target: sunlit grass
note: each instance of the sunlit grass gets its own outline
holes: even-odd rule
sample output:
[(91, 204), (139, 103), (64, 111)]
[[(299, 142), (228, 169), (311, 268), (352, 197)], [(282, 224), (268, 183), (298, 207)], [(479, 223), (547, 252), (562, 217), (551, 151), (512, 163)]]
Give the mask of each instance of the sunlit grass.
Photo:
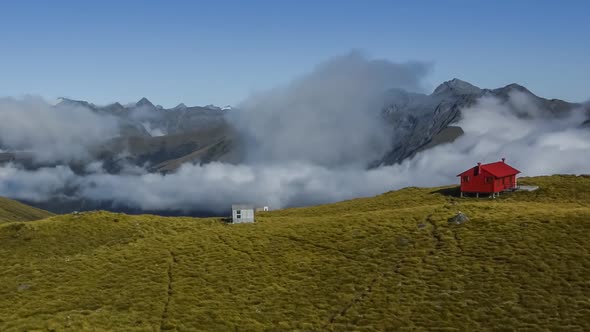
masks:
[[(377, 196), (322, 206), (260, 213), (255, 224), (226, 225), (215, 219), (171, 218), (152, 216), (133, 216), (104, 212), (58, 216), (39, 221), (0, 224), (0, 331), (46, 330), (192, 331), (265, 330), (357, 330), (361, 331), (411, 329), (420, 330), (446, 329), (471, 330), (590, 330), (590, 239), (590, 177), (554, 176), (523, 180), (541, 186), (540, 191), (506, 194), (495, 200), (445, 196), (438, 189), (409, 188)], [(461, 226), (448, 222), (460, 210), (471, 219)]]
[(20, 203), (16, 201), (0, 197), (0, 223), (12, 221), (29, 221), (42, 219), (51, 216), (52, 214), (46, 211), (42, 210)]

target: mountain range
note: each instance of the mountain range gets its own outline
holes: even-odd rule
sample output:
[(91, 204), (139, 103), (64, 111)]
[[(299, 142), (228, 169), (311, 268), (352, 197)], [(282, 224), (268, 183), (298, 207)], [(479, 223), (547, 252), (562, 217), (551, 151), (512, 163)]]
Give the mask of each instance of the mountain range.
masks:
[[(557, 99), (547, 99), (537, 96), (521, 85), (511, 84), (501, 88), (493, 89), (481, 89), (467, 82), (458, 79), (454, 79), (440, 84), (431, 95), (411, 93), (400, 90), (393, 90), (389, 92), (389, 98), (383, 110), (384, 116), (395, 129), (395, 137), (391, 151), (377, 164), (391, 164), (400, 162), (422, 150), (430, 148), (443, 143), (451, 142), (463, 134), (463, 130), (455, 124), (461, 119), (462, 111), (472, 106), (483, 97), (497, 98), (501, 103), (507, 104), (511, 95), (515, 93), (523, 94), (527, 98), (541, 111), (538, 115), (549, 119), (566, 116), (571, 111), (582, 106), (581, 104), (571, 103)], [(527, 117), (529, 114), (523, 113), (521, 117)], [(523, 111), (514, 109), (514, 113)]]
[[(93, 157), (103, 162), (107, 171), (116, 174), (126, 165), (146, 166), (152, 172), (172, 172), (185, 162), (201, 164), (216, 161), (238, 164), (245, 159), (244, 139), (228, 118), (229, 113), (240, 111), (227, 106), (222, 108), (213, 105), (188, 107), (182, 103), (173, 108), (166, 109), (143, 98), (134, 104), (124, 105), (117, 102), (103, 107), (84, 101), (62, 98), (56, 107), (85, 107), (98, 114), (113, 116), (119, 120), (119, 136), (107, 138), (92, 148)], [(558, 118), (583, 105), (556, 99), (547, 99), (537, 96), (521, 85), (512, 84), (496, 89), (482, 89), (457, 78), (440, 84), (431, 94), (412, 93), (397, 89), (388, 90), (384, 95), (381, 116), (392, 130), (391, 148), (381, 159), (365, 161), (369, 167), (395, 164), (413, 156), (418, 152), (441, 144), (451, 142), (464, 133), (458, 125), (463, 110), (473, 105), (482, 97), (494, 97), (506, 104), (511, 93), (522, 93), (531, 99), (541, 112), (540, 117)], [(0, 154), (0, 162), (13, 161), (34, 168), (35, 164), (27, 153), (11, 150)], [(590, 128), (590, 119), (579, 125)], [(76, 170), (83, 168), (72, 162), (72, 168)]]
[[(61, 98), (55, 107), (83, 108), (88, 109), (97, 114), (117, 118), (119, 136), (108, 137), (91, 148), (92, 161), (99, 160), (103, 162), (105, 169), (111, 173), (118, 173), (124, 165), (148, 166), (149, 171), (171, 172), (184, 162), (202, 162), (217, 161), (238, 162), (239, 158), (234, 157), (236, 149), (231, 148), (236, 135), (226, 119), (226, 114), (232, 107), (203, 106), (188, 107), (183, 104), (167, 109), (153, 104), (145, 97), (134, 104), (124, 105), (118, 102), (102, 107), (85, 101)], [(52, 164), (36, 162), (31, 154), (23, 151), (11, 151), (9, 146), (6, 152), (0, 153), (0, 162), (15, 162), (31, 169)], [(76, 160), (68, 163), (73, 170), (81, 172), (89, 160)], [(55, 160), (55, 165), (61, 162)]]
[[(118, 135), (106, 137), (89, 148), (90, 157), (65, 161), (38, 161), (32, 153), (13, 149), (0, 143), (0, 164), (11, 162), (24, 168), (29, 169), (66, 164), (77, 174), (84, 175), (92, 163), (99, 161), (106, 173), (119, 174), (132, 166), (155, 173), (173, 173), (184, 163), (201, 164), (220, 162), (239, 165), (248, 157), (246, 135), (234, 125), (234, 114), (242, 110), (230, 106), (218, 107), (213, 105), (188, 107), (184, 103), (169, 109), (154, 104), (145, 97), (132, 104), (113, 103), (102, 107), (86, 101), (61, 98), (54, 108), (83, 108), (96, 114), (115, 119), (118, 126)], [(586, 118), (580, 122), (580, 127), (590, 128), (590, 110), (588, 106), (556, 99), (547, 99), (537, 96), (521, 85), (513, 84), (494, 89), (482, 89), (457, 78), (440, 84), (431, 94), (414, 93), (399, 89), (392, 89), (383, 93), (381, 108), (374, 110), (390, 130), (391, 142), (389, 150), (376, 160), (364, 160), (367, 169), (399, 163), (423, 151), (441, 144), (450, 143), (465, 133), (459, 125), (463, 113), (483, 98), (492, 98), (505, 105), (521, 118), (540, 117), (549, 121), (568, 116), (574, 109), (584, 109)], [(108, 202), (100, 206), (69, 200), (64, 202), (58, 199), (44, 202), (34, 202), (36, 206), (56, 212), (63, 212), (78, 209), (89, 209), (108, 206)], [(534, 114), (513, 105), (510, 100), (516, 94), (524, 96), (535, 109)]]

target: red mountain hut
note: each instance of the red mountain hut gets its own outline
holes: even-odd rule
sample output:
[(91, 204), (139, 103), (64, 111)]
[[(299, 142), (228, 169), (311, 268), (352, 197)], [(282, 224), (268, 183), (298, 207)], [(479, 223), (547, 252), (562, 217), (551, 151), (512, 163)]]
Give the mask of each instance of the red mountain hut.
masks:
[(480, 194), (490, 194), (494, 197), (503, 191), (513, 190), (517, 188), (517, 179), (516, 175), (520, 173), (520, 171), (510, 166), (506, 163), (503, 157), (502, 161), (486, 164), (479, 163), (474, 167), (467, 170), (457, 176), (461, 178), (461, 184), (460, 189), (462, 198), (464, 193), (474, 193), (478, 198)]

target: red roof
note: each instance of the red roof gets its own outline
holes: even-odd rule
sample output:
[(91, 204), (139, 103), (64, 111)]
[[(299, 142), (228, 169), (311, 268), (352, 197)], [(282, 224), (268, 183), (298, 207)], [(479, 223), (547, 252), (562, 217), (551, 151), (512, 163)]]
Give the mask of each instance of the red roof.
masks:
[(504, 162), (500, 161), (501, 162), (496, 162), (482, 165), (482, 169), (487, 171), (493, 175), (497, 177), (503, 177), (515, 175), (519, 173), (520, 173), (520, 171), (510, 166)]
[[(510, 166), (506, 163), (502, 161), (494, 162), (495, 163), (483, 164), (481, 166), (482, 170), (484, 170), (499, 178), (509, 176), (515, 175), (521, 173), (520, 171)], [(470, 169), (458, 175), (459, 177), (464, 173), (469, 171)]]

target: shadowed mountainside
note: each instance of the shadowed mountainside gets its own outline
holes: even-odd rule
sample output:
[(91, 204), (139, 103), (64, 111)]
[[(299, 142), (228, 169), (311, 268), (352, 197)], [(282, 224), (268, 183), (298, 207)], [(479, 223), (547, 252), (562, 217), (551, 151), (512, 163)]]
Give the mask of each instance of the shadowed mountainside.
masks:
[[(524, 87), (517, 84), (512, 84), (496, 89), (482, 89), (458, 79), (454, 79), (440, 84), (431, 95), (406, 92), (402, 90), (391, 90), (386, 99), (383, 115), (395, 130), (391, 150), (380, 160), (374, 163), (373, 166), (395, 164), (413, 156), (419, 152), (437, 145), (452, 142), (464, 133), (456, 124), (461, 119), (462, 111), (474, 105), (480, 98), (487, 97), (496, 98), (502, 103), (513, 109), (514, 113), (523, 112), (509, 104), (509, 99), (512, 94), (519, 93), (528, 98), (539, 111), (537, 115), (546, 118), (548, 122), (552, 119), (562, 117), (581, 105), (556, 99), (549, 100), (537, 96)], [(528, 117), (526, 113), (521, 117)]]
[[(136, 103), (123, 106), (120, 102), (101, 107), (88, 102), (63, 98), (56, 107), (84, 107), (96, 113), (116, 117), (119, 122), (119, 137), (106, 139), (92, 149), (91, 154), (96, 160), (101, 161), (108, 172), (117, 173), (128, 164), (145, 167), (152, 172), (173, 172), (183, 163), (201, 164), (216, 161), (238, 164), (246, 159), (245, 137), (237, 131), (228, 116), (232, 112), (241, 112), (230, 107), (200, 106), (188, 107), (184, 104), (168, 109), (153, 104), (144, 97)], [(464, 133), (456, 124), (461, 118), (461, 111), (472, 106), (482, 97), (494, 97), (511, 107), (508, 101), (512, 94), (519, 93), (529, 98), (540, 111), (538, 115), (548, 119), (557, 118), (582, 105), (555, 99), (545, 99), (535, 95), (523, 86), (512, 84), (496, 89), (482, 89), (458, 79), (454, 79), (441, 84), (430, 94), (411, 93), (400, 89), (394, 89), (383, 93), (383, 107), (374, 111), (379, 112), (392, 131), (391, 148), (381, 159), (363, 161), (370, 167), (395, 164), (413, 156), (418, 152), (442, 144), (452, 142)], [(31, 155), (24, 152), (13, 151), (0, 153), (0, 162), (14, 162), (33, 169), (40, 166), (52, 166), (35, 164)], [(75, 171), (84, 169), (86, 165), (83, 160), (80, 165), (75, 163), (70, 165)], [(582, 126), (588, 126), (587, 121)], [(523, 110), (513, 109), (518, 112)]]

